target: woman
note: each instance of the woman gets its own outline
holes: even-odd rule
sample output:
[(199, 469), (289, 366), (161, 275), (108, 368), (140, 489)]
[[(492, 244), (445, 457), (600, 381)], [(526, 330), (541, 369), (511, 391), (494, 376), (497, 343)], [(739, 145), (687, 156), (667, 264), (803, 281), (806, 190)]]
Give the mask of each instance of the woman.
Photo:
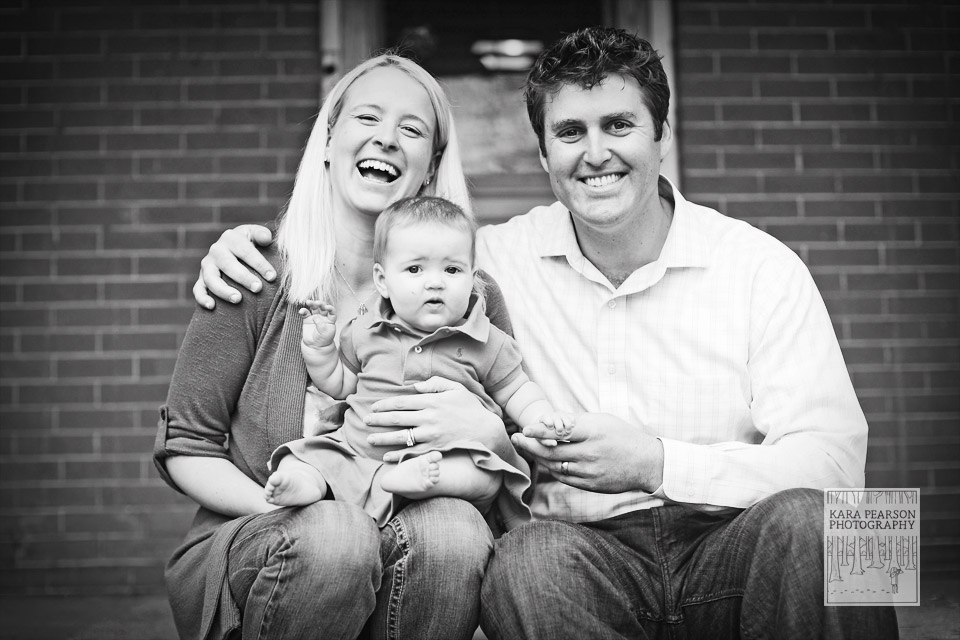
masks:
[[(467, 196), (450, 109), (441, 88), (429, 74), (409, 60), (385, 54), (357, 66), (334, 87), (319, 114), (299, 168), (292, 196), (280, 223), (277, 242), (265, 256), (283, 267), (277, 282), (238, 306), (221, 305), (213, 312), (199, 310), (192, 319), (181, 348), (155, 445), (155, 462), (164, 480), (200, 505), (187, 538), (168, 563), (166, 578), (178, 630), (182, 638), (224, 638), (242, 628), (242, 638), (355, 638), (365, 630), (371, 637), (470, 638), (478, 621), (480, 581), (492, 547), (492, 535), (479, 513), (468, 503), (447, 497), (412, 503), (380, 531), (360, 507), (327, 500), (301, 508), (277, 508), (263, 499), (269, 455), (278, 444), (314, 433), (323, 423), (316, 418), (330, 400), (307, 392), (307, 374), (300, 355), (301, 320), (295, 311), (309, 299), (334, 300), (341, 326), (354, 316), (372, 291), (372, 242), (375, 217), (391, 202), (420, 193), (444, 197), (467, 208)], [(517, 457), (500, 420), (463, 389), (421, 394), (421, 418), (415, 430), (417, 441), (443, 443), (460, 437), (479, 440), (507, 461)], [(443, 391), (428, 381), (419, 391)], [(503, 309), (495, 295), (489, 307)], [(389, 410), (379, 417), (392, 425)]]

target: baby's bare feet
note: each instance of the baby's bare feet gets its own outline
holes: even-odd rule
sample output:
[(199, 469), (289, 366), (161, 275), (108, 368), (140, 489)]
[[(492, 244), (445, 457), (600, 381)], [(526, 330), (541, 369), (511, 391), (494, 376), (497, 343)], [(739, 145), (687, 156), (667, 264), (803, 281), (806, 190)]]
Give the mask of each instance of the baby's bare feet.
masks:
[(423, 455), (405, 460), (383, 475), (381, 482), (381, 488), (385, 491), (413, 499), (417, 499), (430, 492), (439, 481), (440, 477), (440, 468), (439, 463), (442, 458), (441, 451), (432, 451)]
[(269, 477), (264, 490), (265, 499), (268, 503), (283, 506), (300, 506), (314, 503), (322, 499), (325, 494), (325, 487), (318, 486), (315, 479), (306, 474), (296, 470), (281, 470), (275, 472)]

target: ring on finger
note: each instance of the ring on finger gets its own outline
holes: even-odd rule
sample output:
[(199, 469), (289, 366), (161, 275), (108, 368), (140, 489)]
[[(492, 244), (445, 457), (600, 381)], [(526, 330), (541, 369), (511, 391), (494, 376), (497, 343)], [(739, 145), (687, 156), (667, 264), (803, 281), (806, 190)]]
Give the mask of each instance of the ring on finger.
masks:
[(568, 475), (569, 471), (569, 462), (567, 461), (563, 461), (560, 466), (560, 470), (563, 475)]
[(416, 444), (416, 440), (414, 436), (413, 429), (409, 427), (406, 431), (406, 447), (412, 447)]

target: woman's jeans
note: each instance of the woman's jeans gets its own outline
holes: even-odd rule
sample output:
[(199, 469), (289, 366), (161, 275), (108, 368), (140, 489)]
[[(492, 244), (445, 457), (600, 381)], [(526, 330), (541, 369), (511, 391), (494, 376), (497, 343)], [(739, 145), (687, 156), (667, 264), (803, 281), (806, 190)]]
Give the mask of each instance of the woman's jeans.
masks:
[(823, 492), (799, 489), (780, 492), (745, 510), (723, 515), (706, 513), (675, 504), (631, 513), (598, 522), (579, 524), (541, 520), (515, 529), (498, 540), (482, 588), (481, 627), (491, 640), (541, 639), (702, 638), (898, 638), (896, 616), (893, 607), (825, 607), (823, 603), (823, 552), (822, 548)]
[(490, 530), (474, 506), (454, 498), (436, 498), (410, 504), (380, 532), (371, 517), (358, 507), (329, 499), (304, 507), (279, 509), (251, 520), (238, 534), (229, 553), (228, 578), (230, 589), (243, 614), (242, 639), (358, 638), (471, 638), (479, 620), (479, 588), (493, 544)]

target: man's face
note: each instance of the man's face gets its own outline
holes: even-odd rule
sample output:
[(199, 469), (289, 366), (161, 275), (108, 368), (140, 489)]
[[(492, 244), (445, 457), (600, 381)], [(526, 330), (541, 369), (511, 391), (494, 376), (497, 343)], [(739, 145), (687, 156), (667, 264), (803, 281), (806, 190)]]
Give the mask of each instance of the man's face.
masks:
[(634, 78), (614, 74), (589, 90), (567, 84), (555, 95), (547, 97), (544, 107), (544, 139), (546, 155), (541, 155), (541, 163), (550, 176), (554, 194), (572, 212), (579, 231), (585, 225), (594, 232), (615, 231), (624, 225), (642, 218), (642, 212), (659, 200), (657, 184), (661, 160), (669, 150), (672, 137), (670, 129), (665, 123), (661, 140), (655, 140), (654, 120), (644, 101), (640, 86)]

